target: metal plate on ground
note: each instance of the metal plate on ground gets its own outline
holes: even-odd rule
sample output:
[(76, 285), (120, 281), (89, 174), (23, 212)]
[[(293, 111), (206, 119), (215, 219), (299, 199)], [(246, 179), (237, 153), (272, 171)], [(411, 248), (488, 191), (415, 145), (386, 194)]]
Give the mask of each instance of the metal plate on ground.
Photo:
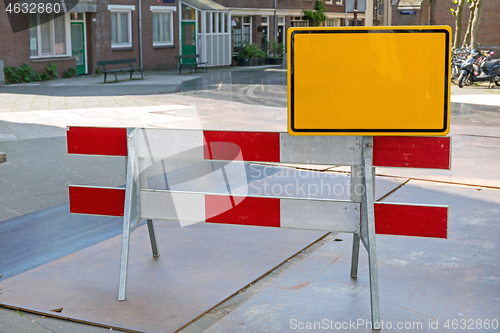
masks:
[(0, 223), (0, 273), (3, 277), (2, 281), (18, 274), (60, 258), (84, 248), (115, 236), (121, 233), (123, 223), (121, 218), (99, 216), (73, 215), (69, 214), (69, 204), (65, 203), (8, 220)]
[[(143, 225), (133, 233), (130, 251), (128, 289), (127, 298), (124, 302), (117, 301), (120, 248), (121, 236), (117, 236), (1, 282), (0, 304), (94, 324), (137, 331), (165, 333), (179, 329), (324, 235), (320, 232), (205, 224), (198, 224), (183, 228), (172, 222), (157, 222), (156, 227), (161, 256), (157, 259), (152, 258), (147, 230)], [(63, 308), (60, 313), (50, 311)]]
[[(468, 330), (459, 328), (461, 323), (471, 324), (498, 321), (500, 292), (498, 286), (500, 252), (498, 214), (500, 207), (500, 191), (462, 186), (412, 181), (387, 199), (393, 202), (412, 202), (424, 204), (450, 204), (450, 227), (448, 240), (377, 235), (377, 242), (381, 317), (384, 322), (382, 332), (437, 332), (494, 331), (474, 327)], [(238, 331), (253, 332), (295, 332), (300, 331), (351, 332), (374, 332), (366, 326), (370, 318), (368, 265), (365, 251), (361, 250), (360, 264), (357, 279), (350, 279), (350, 266), (352, 243), (352, 234), (338, 234), (335, 238), (342, 238), (344, 242), (328, 242), (278, 278), (253, 297), (208, 329), (205, 333), (221, 333)], [(452, 329), (453, 321), (459, 326)]]

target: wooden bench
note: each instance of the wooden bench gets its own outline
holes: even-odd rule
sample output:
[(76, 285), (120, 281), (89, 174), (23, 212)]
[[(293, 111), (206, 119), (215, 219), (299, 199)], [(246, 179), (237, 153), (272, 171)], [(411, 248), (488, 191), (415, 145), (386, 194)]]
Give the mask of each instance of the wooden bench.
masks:
[[(143, 67), (134, 67), (132, 64), (136, 62), (136, 58), (132, 58), (128, 59), (123, 59), (103, 61), (97, 61), (97, 66), (102, 66), (101, 72), (104, 73), (104, 82), (106, 82), (106, 78), (108, 73), (114, 73), (116, 81), (118, 81), (117, 76), (117, 72), (130, 72), (130, 78), (132, 81), (132, 75), (134, 71), (140, 71), (142, 80), (143, 78)], [(118, 65), (119, 68), (110, 69), (106, 69), (106, 67), (111, 65)], [(123, 68), (121, 64), (129, 64), (129, 67)]]
[[(189, 66), (191, 74), (192, 72), (192, 67), (195, 67), (195, 72), (197, 71), (198, 67), (204, 67), (206, 73), (207, 72), (208, 72), (207, 66), (208, 62), (202, 62), (195, 60), (200, 57), (199, 54), (193, 54), (191, 55), (175, 55), (175, 59), (176, 59), (180, 62), (176, 65), (179, 67), (179, 74), (181, 74), (182, 67), (185, 66)], [(182, 59), (194, 59), (195, 61), (191, 63), (182, 63)]]

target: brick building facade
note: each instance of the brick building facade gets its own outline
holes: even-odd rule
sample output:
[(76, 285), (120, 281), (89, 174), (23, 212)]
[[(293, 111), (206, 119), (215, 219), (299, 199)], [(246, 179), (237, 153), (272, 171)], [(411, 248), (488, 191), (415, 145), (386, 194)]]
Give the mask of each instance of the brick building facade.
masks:
[[(31, 28), (16, 32), (12, 31), (6, 11), (0, 11), (0, 60), (4, 60), (5, 65), (17, 67), (24, 63), (42, 73), (51, 62), (58, 64), (60, 76), (68, 67), (77, 67), (79, 74), (92, 73), (96, 72), (96, 61), (130, 58), (135, 58), (148, 70), (175, 68), (176, 62), (174, 55), (199, 53), (203, 61), (208, 61), (210, 66), (230, 65), (235, 43), (240, 43), (244, 41), (252, 42), (262, 47), (271, 40), (275, 39), (284, 44), (286, 31), (290, 26), (307, 26), (308, 22), (302, 20), (303, 9), (313, 9), (316, 0), (276, 0), (276, 9), (273, 0), (80, 0), (63, 15), (54, 19), (53, 14), (24, 14), (23, 19), (29, 22)], [(327, 11), (326, 26), (339, 26), (352, 21), (353, 13), (346, 13), (345, 0), (324, 0)], [(359, 23), (363, 22), (364, 12), (358, 15)]]
[[(176, 62), (174, 55), (197, 53), (212, 66), (230, 65), (232, 56), (241, 42), (252, 42), (263, 48), (271, 39), (286, 44), (286, 29), (293, 26), (308, 26), (308, 22), (302, 19), (304, 9), (313, 9), (316, 0), (119, 0), (79, 0), (76, 6), (60, 17), (47, 21), (51, 14), (25, 14), (32, 28), (13, 33), (6, 10), (0, 10), (0, 60), (4, 60), (5, 65), (16, 66), (26, 63), (37, 71), (43, 71), (51, 61), (58, 65), (60, 74), (69, 67), (77, 67), (80, 73), (95, 73), (96, 61), (129, 58), (135, 58), (148, 70), (175, 68)], [(379, 0), (378, 24), (406, 25), (427, 25), (432, 23), (456, 26), (449, 9), (455, 6), (451, 0), (384, 0)], [(479, 36), (479, 42), (486, 48), (492, 48), (500, 56), (500, 21), (494, 17), (500, 10), (500, 0), (484, 0)], [(336, 26), (353, 25), (353, 0), (323, 0), (327, 9), (325, 26)], [(364, 25), (363, 0), (358, 0), (358, 25)], [(468, 8), (464, 6), (463, 27), (467, 25), (469, 14)], [(142, 34), (138, 33), (141, 25)]]

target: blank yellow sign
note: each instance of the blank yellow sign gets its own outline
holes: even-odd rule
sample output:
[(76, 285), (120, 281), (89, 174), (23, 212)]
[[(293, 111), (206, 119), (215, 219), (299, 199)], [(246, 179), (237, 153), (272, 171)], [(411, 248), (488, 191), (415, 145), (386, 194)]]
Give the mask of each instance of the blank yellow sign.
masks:
[(451, 27), (446, 26), (407, 26), (403, 27), (352, 27), (330, 28), (289, 28), (288, 33), (288, 132), (293, 135), (445, 135), (449, 132), (450, 48)]

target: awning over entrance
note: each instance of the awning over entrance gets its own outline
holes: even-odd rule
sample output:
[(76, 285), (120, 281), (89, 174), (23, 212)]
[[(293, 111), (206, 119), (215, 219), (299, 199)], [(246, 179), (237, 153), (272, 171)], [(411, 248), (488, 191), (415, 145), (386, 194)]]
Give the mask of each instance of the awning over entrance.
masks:
[(229, 9), (211, 0), (179, 0), (180, 18), (180, 39), (181, 47), (180, 54), (185, 55), (199, 54), (202, 62), (207, 62), (209, 66), (225, 66), (231, 64), (231, 15)]
[(200, 10), (219, 11), (226, 11), (229, 10), (225, 7), (213, 1), (209, 0), (182, 0), (182, 2), (188, 5)]
[(400, 0), (399, 4), (398, 5), (398, 10), (420, 10), (422, 5), (423, 0)]

